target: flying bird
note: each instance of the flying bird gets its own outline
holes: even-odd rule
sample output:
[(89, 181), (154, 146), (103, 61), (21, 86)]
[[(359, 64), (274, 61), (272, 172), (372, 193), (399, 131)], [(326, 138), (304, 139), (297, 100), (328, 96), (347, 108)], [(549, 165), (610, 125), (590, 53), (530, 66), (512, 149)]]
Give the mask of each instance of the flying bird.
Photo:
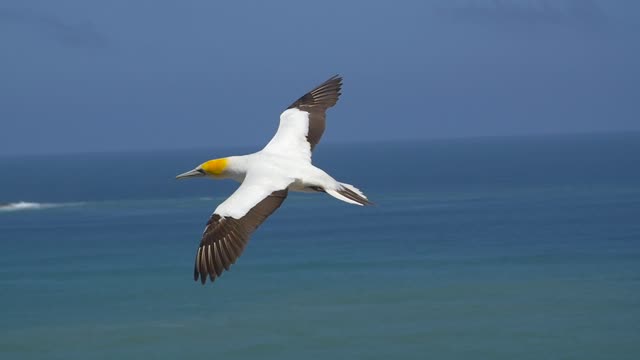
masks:
[(365, 195), (353, 185), (339, 182), (324, 171), (312, 164), (312, 152), (320, 140), (325, 129), (325, 111), (334, 106), (341, 95), (342, 77), (335, 75), (294, 102), (281, 114), (278, 130), (268, 144), (260, 151), (247, 155), (225, 157), (206, 161), (195, 168), (176, 177), (178, 179), (197, 177), (206, 177), (214, 179), (231, 179), (241, 183), (235, 192), (217, 207), (206, 224), (196, 256), (194, 270), (194, 280), (205, 283), (208, 276), (211, 283), (233, 264), (243, 252), (251, 235), (285, 200), (289, 191), (300, 192), (322, 192), (347, 203), (363, 206), (371, 204)]

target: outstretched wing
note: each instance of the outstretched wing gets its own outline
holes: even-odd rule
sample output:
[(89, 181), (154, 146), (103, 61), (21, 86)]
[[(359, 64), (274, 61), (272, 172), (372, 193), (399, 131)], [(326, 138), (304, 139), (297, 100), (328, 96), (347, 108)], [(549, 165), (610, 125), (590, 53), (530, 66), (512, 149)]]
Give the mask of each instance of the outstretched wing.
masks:
[(335, 75), (300, 98), (291, 105), (281, 114), (279, 127), (275, 135), (264, 150), (280, 153), (299, 154), (305, 158), (311, 159), (311, 152), (320, 140), (325, 129), (325, 114), (327, 109), (333, 107), (337, 102), (341, 94), (342, 80), (341, 76)]
[(204, 284), (208, 275), (212, 282), (233, 264), (242, 253), (252, 233), (280, 206), (287, 196), (287, 186), (272, 186), (273, 182), (264, 182), (257, 178), (252, 178), (248, 176), (240, 187), (226, 200), (218, 206), (210, 218), (205, 229), (196, 255), (194, 271), (194, 281), (199, 279)]

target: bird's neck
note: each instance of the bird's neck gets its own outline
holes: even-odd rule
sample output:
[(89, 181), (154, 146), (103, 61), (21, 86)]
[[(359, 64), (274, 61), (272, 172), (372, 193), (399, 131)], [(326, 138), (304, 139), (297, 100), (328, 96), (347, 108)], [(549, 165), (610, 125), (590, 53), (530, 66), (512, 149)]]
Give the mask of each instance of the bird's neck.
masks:
[(231, 156), (226, 158), (227, 164), (225, 170), (225, 177), (240, 182), (244, 181), (248, 168), (248, 161), (249, 155), (244, 155), (242, 156)]

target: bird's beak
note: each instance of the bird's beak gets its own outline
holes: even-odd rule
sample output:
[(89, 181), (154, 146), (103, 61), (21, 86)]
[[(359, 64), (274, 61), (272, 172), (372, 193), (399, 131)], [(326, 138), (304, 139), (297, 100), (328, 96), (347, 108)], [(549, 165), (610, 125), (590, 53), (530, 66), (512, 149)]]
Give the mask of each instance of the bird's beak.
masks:
[(203, 170), (199, 169), (195, 169), (190, 171), (177, 175), (176, 178), (177, 179), (181, 179), (193, 177), (200, 177), (205, 176), (205, 172)]

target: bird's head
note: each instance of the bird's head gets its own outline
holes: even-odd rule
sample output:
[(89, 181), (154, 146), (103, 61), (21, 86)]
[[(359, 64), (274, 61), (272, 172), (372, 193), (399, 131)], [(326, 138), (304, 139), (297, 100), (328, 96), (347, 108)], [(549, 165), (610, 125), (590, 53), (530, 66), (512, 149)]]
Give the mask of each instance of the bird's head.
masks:
[(228, 165), (228, 158), (221, 158), (217, 159), (210, 160), (198, 166), (194, 169), (178, 175), (177, 174), (176, 179), (181, 179), (195, 177), (203, 177), (224, 178)]

